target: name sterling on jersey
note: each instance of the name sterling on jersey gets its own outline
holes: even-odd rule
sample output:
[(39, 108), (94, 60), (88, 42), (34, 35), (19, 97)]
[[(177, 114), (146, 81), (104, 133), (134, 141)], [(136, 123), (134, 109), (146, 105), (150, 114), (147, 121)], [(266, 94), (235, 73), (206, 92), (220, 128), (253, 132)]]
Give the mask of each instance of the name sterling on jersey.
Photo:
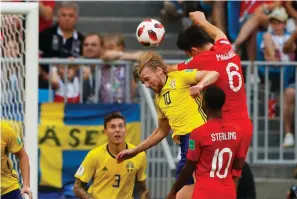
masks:
[(217, 141), (232, 140), (236, 140), (236, 132), (222, 132), (220, 133), (215, 133), (211, 134), (211, 137), (213, 142)]
[(216, 54), (216, 57), (218, 61), (223, 61), (233, 58), (235, 55), (236, 57), (236, 55), (233, 50), (231, 50), (227, 53), (221, 54)]

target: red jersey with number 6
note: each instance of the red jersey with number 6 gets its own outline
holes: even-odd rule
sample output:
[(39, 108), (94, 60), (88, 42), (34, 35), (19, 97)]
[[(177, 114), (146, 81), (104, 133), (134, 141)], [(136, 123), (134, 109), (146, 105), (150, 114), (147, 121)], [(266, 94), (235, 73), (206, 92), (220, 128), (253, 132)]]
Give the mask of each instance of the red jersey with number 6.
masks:
[[(193, 198), (231, 198), (236, 197), (236, 191), (232, 176), (240, 176), (245, 157), (245, 153), (244, 140), (242, 134), (242, 129), (236, 124), (228, 122), (222, 119), (212, 119), (205, 124), (193, 130), (190, 136), (189, 143), (189, 147), (187, 155), (187, 159), (194, 161), (198, 161), (195, 172), (196, 180), (195, 189)], [(216, 192), (212, 191), (215, 186)], [(220, 195), (213, 195), (218, 194)]]
[(212, 48), (210, 50), (197, 55), (178, 65), (178, 70), (190, 69), (207, 70), (213, 70), (218, 72), (220, 76), (215, 85), (220, 88), (225, 92), (226, 98), (225, 104), (223, 107), (223, 118), (232, 120), (236, 119), (240, 120), (244, 119), (248, 119), (247, 105), (246, 101), (246, 97), (244, 85), (244, 78), (242, 74), (241, 61), (238, 55), (234, 52), (230, 43), (227, 39), (221, 39), (216, 41)]

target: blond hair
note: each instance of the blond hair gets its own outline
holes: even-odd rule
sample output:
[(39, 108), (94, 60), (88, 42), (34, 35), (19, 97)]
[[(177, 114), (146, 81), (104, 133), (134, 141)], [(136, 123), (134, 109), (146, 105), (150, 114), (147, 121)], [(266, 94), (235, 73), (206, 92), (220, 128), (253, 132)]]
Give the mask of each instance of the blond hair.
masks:
[(142, 54), (135, 67), (134, 70), (133, 74), (135, 79), (139, 79), (141, 71), (146, 67), (151, 68), (149, 69), (155, 70), (159, 67), (162, 69), (165, 74), (167, 74), (167, 67), (164, 61), (161, 56), (158, 53), (151, 51), (147, 52), (145, 52)]

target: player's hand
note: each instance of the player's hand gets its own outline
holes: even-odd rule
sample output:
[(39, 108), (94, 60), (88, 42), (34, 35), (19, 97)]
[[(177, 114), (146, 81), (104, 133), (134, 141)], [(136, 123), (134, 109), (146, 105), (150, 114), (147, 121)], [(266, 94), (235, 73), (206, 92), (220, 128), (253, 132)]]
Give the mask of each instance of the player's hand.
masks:
[(30, 199), (34, 198), (32, 197), (32, 193), (30, 189), (30, 187), (26, 186), (24, 186), (21, 190), (21, 195), (26, 194), (24, 193), (28, 194)]
[(194, 11), (196, 12), (191, 12), (190, 11), (189, 16), (194, 23), (197, 24), (207, 21), (204, 13), (199, 11)]
[(118, 154), (116, 158), (118, 162), (119, 163), (127, 159), (129, 159), (137, 155), (137, 152), (133, 149), (127, 149), (125, 150), (124, 150)]
[(123, 52), (114, 50), (109, 50), (105, 51), (103, 55), (101, 57), (103, 60), (108, 61), (119, 59), (123, 54)]
[(194, 98), (200, 97), (201, 99), (201, 94), (204, 87), (198, 84), (197, 85), (190, 87), (190, 95)]

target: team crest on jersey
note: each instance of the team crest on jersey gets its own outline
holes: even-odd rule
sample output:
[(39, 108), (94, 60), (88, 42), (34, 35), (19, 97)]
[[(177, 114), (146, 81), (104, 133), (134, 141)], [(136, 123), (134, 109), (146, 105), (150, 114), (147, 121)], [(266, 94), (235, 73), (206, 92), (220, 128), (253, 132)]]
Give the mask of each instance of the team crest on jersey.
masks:
[(126, 168), (128, 172), (132, 172), (133, 171), (135, 167), (132, 161), (130, 161), (126, 164)]
[(195, 150), (195, 140), (189, 139), (189, 149), (191, 150)]
[(192, 61), (193, 57), (188, 58), (184, 63), (187, 64), (191, 61)]
[(170, 84), (169, 84), (172, 89), (175, 89), (176, 85), (176, 81), (175, 80), (171, 80)]

